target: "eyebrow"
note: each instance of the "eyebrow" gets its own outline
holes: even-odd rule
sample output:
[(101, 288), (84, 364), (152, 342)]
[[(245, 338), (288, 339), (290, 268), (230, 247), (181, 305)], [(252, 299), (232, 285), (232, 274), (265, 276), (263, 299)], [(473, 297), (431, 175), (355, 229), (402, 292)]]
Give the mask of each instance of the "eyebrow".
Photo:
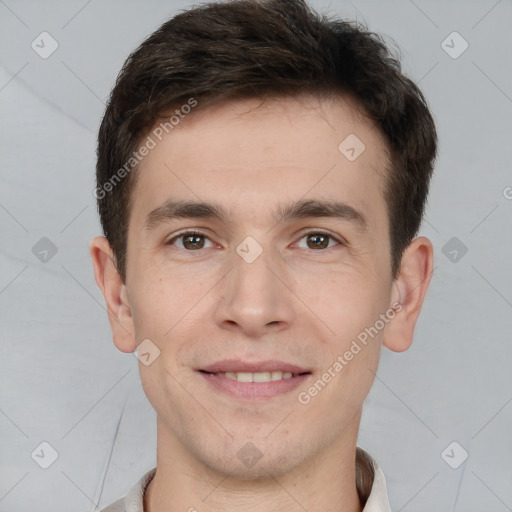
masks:
[[(363, 231), (368, 230), (368, 220), (362, 212), (345, 203), (333, 201), (308, 199), (280, 205), (272, 212), (273, 218), (278, 222), (284, 222), (307, 218), (333, 218), (352, 222)], [(151, 230), (164, 222), (175, 219), (210, 219), (228, 223), (228, 214), (222, 205), (218, 203), (195, 201), (175, 201), (169, 200), (153, 210), (147, 215), (144, 225), (144, 229)]]

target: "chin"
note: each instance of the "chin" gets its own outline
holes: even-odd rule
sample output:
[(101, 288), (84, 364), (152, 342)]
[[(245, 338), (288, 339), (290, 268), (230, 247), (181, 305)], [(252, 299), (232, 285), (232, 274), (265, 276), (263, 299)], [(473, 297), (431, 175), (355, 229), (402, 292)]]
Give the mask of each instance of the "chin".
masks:
[(225, 448), (221, 450), (207, 450), (206, 446), (198, 458), (202, 464), (215, 472), (231, 479), (243, 481), (261, 481), (279, 477), (292, 471), (303, 462), (306, 455), (301, 449), (305, 443), (297, 443), (296, 446), (276, 439), (277, 443), (272, 443), (264, 439), (244, 442), (234, 441), (230, 438), (231, 442), (227, 442)]

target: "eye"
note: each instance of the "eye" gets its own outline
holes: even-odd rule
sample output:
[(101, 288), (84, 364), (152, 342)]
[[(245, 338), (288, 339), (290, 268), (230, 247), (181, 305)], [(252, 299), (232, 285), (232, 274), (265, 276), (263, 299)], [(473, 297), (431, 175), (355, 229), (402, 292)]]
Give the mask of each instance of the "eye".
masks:
[(323, 232), (312, 231), (302, 236), (300, 240), (306, 239), (306, 249), (327, 249), (333, 246), (328, 244), (331, 242), (335, 242), (339, 245), (345, 245), (342, 241), (329, 233)]
[(197, 231), (187, 231), (179, 234), (173, 237), (173, 238), (166, 242), (166, 245), (175, 245), (175, 242), (179, 240), (183, 240), (183, 244), (181, 246), (178, 244), (179, 248), (192, 251), (205, 248), (205, 240), (210, 240), (207, 236)]
[[(183, 243), (176, 245), (180, 248), (189, 251), (194, 251), (214, 246), (209, 238), (204, 234), (198, 231), (191, 230), (177, 234), (166, 243), (166, 245), (175, 245), (179, 241)], [(343, 241), (331, 234), (326, 232), (316, 231), (312, 231), (303, 235), (300, 240), (306, 239), (306, 247), (301, 247), (308, 249), (319, 250), (331, 248), (334, 245), (345, 245)], [(209, 246), (205, 246), (205, 241), (209, 241), (211, 245)]]

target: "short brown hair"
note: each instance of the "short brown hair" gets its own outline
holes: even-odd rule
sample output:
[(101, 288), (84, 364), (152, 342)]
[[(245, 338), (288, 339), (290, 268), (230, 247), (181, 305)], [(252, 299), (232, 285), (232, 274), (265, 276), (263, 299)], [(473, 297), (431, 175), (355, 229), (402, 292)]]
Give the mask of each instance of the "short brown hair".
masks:
[(437, 148), (437, 138), (434, 122), (423, 95), (417, 86), (401, 72), (400, 60), (391, 54), (382, 37), (367, 30), (362, 24), (317, 14), (302, 0), (232, 0), (202, 4), (180, 13), (166, 22), (143, 42), (126, 60), (111, 93), (99, 131), (96, 169), (98, 209), (104, 233), (112, 248), (120, 275), (125, 282), (128, 220), (136, 173), (126, 171), (126, 165), (143, 138), (164, 114), (194, 99), (201, 107), (223, 100), (271, 96), (292, 96), (305, 93), (352, 97), (386, 139), (391, 164), (388, 170), (384, 194), (389, 213), (392, 274), (394, 278), (398, 275), (402, 255), (421, 225)]

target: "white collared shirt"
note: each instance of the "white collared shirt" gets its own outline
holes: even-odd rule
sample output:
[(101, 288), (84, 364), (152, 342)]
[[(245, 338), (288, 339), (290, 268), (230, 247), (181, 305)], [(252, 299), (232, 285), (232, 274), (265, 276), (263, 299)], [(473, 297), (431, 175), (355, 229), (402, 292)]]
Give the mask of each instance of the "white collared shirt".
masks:
[[(391, 512), (387, 493), (387, 489), (384, 475), (377, 462), (366, 452), (358, 447), (357, 449), (361, 456), (369, 461), (373, 467), (374, 473), (371, 489), (362, 512)], [(156, 466), (145, 473), (130, 489), (127, 494), (102, 510), (101, 512), (144, 512), (143, 503), (144, 493), (148, 485), (154, 476), (156, 471)]]

